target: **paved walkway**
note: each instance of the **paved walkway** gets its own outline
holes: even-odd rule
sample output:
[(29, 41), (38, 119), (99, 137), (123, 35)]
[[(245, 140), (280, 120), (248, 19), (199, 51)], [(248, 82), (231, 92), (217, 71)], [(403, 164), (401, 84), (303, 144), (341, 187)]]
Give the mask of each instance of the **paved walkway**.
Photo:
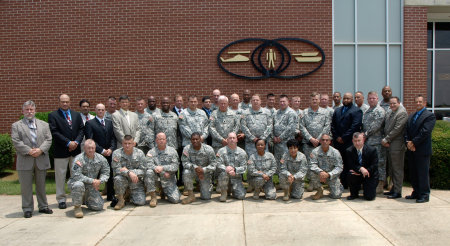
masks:
[[(122, 211), (115, 211), (109, 207), (100, 212), (94, 212), (83, 209), (86, 216), (82, 219), (74, 219), (73, 208), (70, 202), (68, 209), (58, 210), (54, 194), (47, 197), (55, 214), (51, 215), (39, 214), (36, 210), (31, 219), (24, 219), (20, 206), (20, 196), (0, 196), (0, 245), (223, 245), (231, 246), (240, 245), (450, 245), (450, 191), (433, 190), (429, 203), (417, 204), (413, 201), (403, 199), (389, 200), (380, 195), (373, 203), (358, 199), (353, 201), (342, 199), (336, 200), (326, 197), (318, 201), (311, 200), (312, 192), (306, 192), (303, 200), (292, 200), (286, 203), (279, 198), (275, 201), (254, 200), (248, 195), (245, 201), (230, 200), (226, 203), (220, 203), (216, 194), (211, 201), (197, 201), (190, 205), (173, 205), (164, 201), (159, 203), (156, 208), (127, 206)], [(410, 194), (411, 188), (404, 188), (403, 195)]]

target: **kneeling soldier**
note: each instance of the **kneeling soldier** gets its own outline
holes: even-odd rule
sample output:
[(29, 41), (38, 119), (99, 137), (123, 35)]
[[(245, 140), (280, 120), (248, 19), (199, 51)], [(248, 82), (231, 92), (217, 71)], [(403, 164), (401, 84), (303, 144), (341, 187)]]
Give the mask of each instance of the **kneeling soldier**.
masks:
[(247, 166), (247, 155), (244, 150), (237, 146), (238, 141), (237, 136), (234, 132), (230, 132), (226, 140), (228, 145), (218, 150), (216, 157), (217, 164), (217, 168), (219, 171), (218, 184), (221, 191), (220, 202), (226, 202), (227, 196), (227, 192), (229, 184), (231, 183), (231, 188), (233, 197), (242, 201), (245, 197), (246, 191), (243, 185), (242, 180), (242, 175), (246, 172)]
[(157, 205), (156, 190), (156, 183), (159, 176), (162, 188), (164, 193), (171, 203), (180, 203), (180, 193), (177, 186), (176, 174), (178, 170), (179, 163), (177, 151), (173, 148), (167, 145), (166, 135), (161, 132), (156, 135), (156, 147), (155, 147), (147, 153), (147, 158), (149, 165), (145, 179), (147, 190), (151, 195), (150, 207), (154, 207)]
[[(87, 207), (92, 210), (98, 211), (103, 209), (104, 200), (98, 190), (101, 183), (105, 183), (109, 178), (110, 169), (107, 160), (102, 155), (95, 152), (96, 145), (92, 139), (87, 139), (84, 144), (84, 152), (75, 157), (72, 167), (72, 175), (68, 182), (68, 185), (71, 190), (71, 194), (74, 206), (74, 213), (76, 218), (83, 218), (83, 213), (81, 207), (84, 197)], [(98, 175), (101, 178), (97, 179)]]
[(130, 197), (130, 201), (134, 204), (140, 206), (144, 205), (146, 196), (145, 193), (145, 189), (143, 180), (147, 167), (147, 161), (143, 152), (139, 149), (135, 147), (136, 143), (134, 141), (133, 137), (129, 135), (125, 135), (122, 141), (122, 147), (113, 152), (112, 162), (112, 166), (114, 174), (114, 187), (119, 201), (114, 208), (116, 210), (122, 209), (125, 205), (125, 200), (124, 196), (128, 188), (129, 189)]
[(261, 189), (264, 189), (266, 199), (272, 200), (276, 199), (276, 190), (274, 186), (272, 178), (275, 173), (277, 169), (277, 164), (275, 159), (273, 155), (269, 152), (265, 152), (266, 146), (266, 141), (262, 139), (258, 139), (255, 143), (257, 152), (251, 155), (248, 161), (248, 172), (252, 179), (253, 186), (255, 189), (253, 196), (254, 199), (259, 199), (259, 194)]
[(299, 147), (299, 143), (296, 139), (292, 139), (287, 141), (288, 152), (285, 153), (280, 160), (280, 184), (284, 191), (284, 195), (283, 200), (288, 201), (291, 196), (297, 199), (301, 199), (304, 191), (304, 178), (308, 170), (308, 165), (306, 157), (304, 154), (298, 151)]

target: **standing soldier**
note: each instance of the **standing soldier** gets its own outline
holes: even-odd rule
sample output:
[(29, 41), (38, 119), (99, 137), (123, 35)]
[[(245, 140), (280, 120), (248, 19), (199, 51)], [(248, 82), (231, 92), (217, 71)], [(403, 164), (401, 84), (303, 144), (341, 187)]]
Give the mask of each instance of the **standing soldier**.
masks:
[(200, 185), (200, 189), (201, 199), (206, 200), (211, 200), (212, 180), (216, 168), (215, 165), (215, 154), (212, 147), (201, 142), (201, 134), (195, 131), (191, 136), (191, 144), (186, 146), (183, 150), (181, 158), (182, 164), (184, 168), (183, 178), (185, 190), (188, 192), (188, 197), (182, 200), (182, 204), (188, 204), (195, 201), (195, 196), (193, 190), (193, 180), (198, 178)]
[(209, 132), (212, 137), (212, 146), (216, 152), (221, 148), (228, 144), (226, 139), (229, 133), (234, 132), (238, 132), (240, 125), (240, 117), (236, 115), (234, 111), (228, 108), (228, 98), (225, 96), (220, 96), (218, 100), (218, 110), (215, 110), (211, 115)]
[[(310, 170), (315, 174), (321, 183), (327, 183), (330, 188), (330, 197), (334, 199), (339, 199), (341, 196), (343, 191), (343, 187), (340, 181), (339, 177), (343, 169), (343, 163), (342, 158), (338, 150), (330, 146), (331, 142), (331, 137), (327, 134), (322, 134), (320, 142), (321, 146), (314, 149), (311, 153), (311, 165)], [(319, 200), (323, 195), (323, 191), (321, 186), (317, 188), (317, 193), (311, 197), (314, 200)]]
[(289, 152), (286, 144), (289, 139), (293, 139), (295, 136), (295, 132), (297, 127), (298, 121), (298, 117), (296, 113), (289, 106), (289, 99), (287, 95), (280, 95), (279, 104), (279, 110), (275, 114), (273, 118), (273, 133), (274, 151), (274, 155), (277, 161), (278, 173), (280, 166), (280, 160), (284, 153)]
[(166, 196), (171, 203), (180, 203), (180, 193), (177, 186), (176, 175), (179, 165), (179, 158), (176, 150), (168, 145), (165, 134), (161, 132), (156, 135), (156, 146), (148, 152), (147, 157), (149, 163), (149, 167), (146, 173), (145, 182), (146, 182), (147, 190), (151, 195), (150, 207), (156, 207), (157, 203), (156, 192), (156, 183), (159, 176), (161, 184), (164, 194), (162, 197)]
[(341, 93), (339, 92), (334, 92), (333, 95), (333, 100), (334, 104), (333, 109), (335, 109), (342, 106), (343, 104), (341, 102), (342, 96), (341, 98)]
[(251, 155), (248, 161), (248, 173), (252, 178), (253, 185), (255, 189), (253, 196), (255, 200), (259, 199), (260, 190), (264, 189), (266, 199), (272, 200), (276, 200), (276, 190), (274, 186), (272, 177), (275, 173), (277, 169), (276, 161), (274, 157), (270, 152), (266, 151), (266, 141), (262, 139), (258, 139), (255, 144), (256, 146), (257, 152)]
[[(304, 115), (300, 122), (300, 129), (303, 136), (303, 152), (308, 160), (308, 166), (311, 166), (310, 154), (315, 148), (319, 146), (319, 141), (323, 134), (329, 134), (330, 130), (331, 118), (327, 117), (329, 116), (325, 109), (319, 107), (320, 94), (313, 92), (310, 97), (311, 101), (310, 107), (304, 110)], [(309, 170), (307, 176), (310, 182), (307, 190), (311, 191), (320, 186), (320, 183), (315, 174), (313, 176)]]
[(368, 101), (370, 108), (364, 113), (363, 118), (363, 131), (367, 140), (364, 142), (368, 145), (376, 149), (378, 157), (378, 164), (379, 182), (375, 192), (379, 194), (383, 192), (383, 187), (386, 180), (386, 172), (385, 151), (382, 151), (381, 142), (383, 137), (382, 133), (385, 116), (385, 112), (382, 107), (378, 103), (378, 94), (374, 91), (370, 91), (368, 94)]
[(197, 109), (198, 101), (196, 96), (190, 96), (188, 100), (188, 108), (182, 111), (179, 117), (179, 125), (182, 136), (182, 145), (183, 147), (187, 146), (190, 142), (190, 138), (193, 132), (197, 132), (201, 133), (202, 141), (206, 140), (209, 134), (208, 129), (209, 131), (209, 120), (204, 111)]
[(149, 96), (147, 101), (148, 105), (148, 107), (144, 110), (148, 113), (154, 117), (161, 114), (161, 110), (158, 108), (157, 107), (157, 102), (155, 97), (153, 96)]
[(391, 86), (386, 86), (382, 88), (382, 92), (383, 100), (380, 101), (379, 104), (385, 111), (387, 114), (389, 110), (390, 112), (390, 99), (392, 95), (392, 91), (390, 87)]
[(333, 108), (329, 106), (329, 96), (326, 94), (321, 94), (320, 97), (320, 107), (325, 109), (328, 112), (330, 120), (331, 120), (334, 112), (334, 110)]
[(129, 188), (131, 202), (136, 205), (141, 206), (145, 204), (145, 189), (143, 180), (147, 167), (147, 161), (143, 152), (139, 149), (134, 147), (135, 143), (133, 137), (129, 135), (125, 135), (122, 141), (122, 147), (113, 152), (112, 162), (112, 166), (114, 174), (114, 188), (119, 201), (114, 208), (116, 210), (121, 210), (125, 205), (124, 197), (125, 193)]
[(266, 98), (267, 98), (266, 106), (265, 108), (270, 111), (272, 118), (276, 114), (277, 110), (275, 107), (275, 102), (276, 98), (274, 94), (273, 93), (269, 93)]
[(218, 109), (218, 105), (219, 101), (218, 100), (221, 94), (220, 90), (218, 89), (214, 89), (212, 93), (213, 94), (212, 96), (212, 100), (211, 111), (214, 111)]
[(74, 213), (76, 218), (83, 218), (83, 213), (81, 207), (84, 198), (87, 206), (90, 210), (99, 211), (103, 209), (104, 201), (99, 191), (100, 184), (105, 183), (108, 181), (110, 173), (110, 169), (107, 161), (101, 154), (95, 153), (96, 146), (94, 141), (91, 139), (86, 139), (84, 146), (84, 152), (75, 157), (72, 167), (72, 175), (68, 182), (68, 185), (71, 190), (71, 194), (74, 206)]
[[(239, 118), (239, 122), (241, 122), (241, 120), (243, 117), (243, 110), (239, 106), (240, 98), (239, 100), (239, 95), (234, 93), (230, 97), (230, 106), (229, 108), (236, 113), (236, 114)], [(239, 147), (244, 149), (245, 147), (245, 143), (244, 138), (245, 140), (245, 135), (240, 129), (236, 132), (238, 140), (238, 145)]]
[(140, 139), (138, 143), (137, 142), (137, 147), (142, 150), (144, 154), (148, 152), (154, 145), (154, 118), (151, 114), (147, 113), (145, 109), (147, 108), (144, 99), (140, 97), (139, 96), (136, 100), (136, 109), (137, 109), (135, 113), (137, 114), (141, 131)]
[(156, 136), (159, 133), (165, 133), (167, 140), (167, 145), (174, 148), (174, 149), (178, 149), (178, 118), (176, 114), (170, 110), (170, 102), (168, 97), (163, 97), (161, 101), (161, 114), (155, 117), (155, 128), (154, 132)]
[[(294, 96), (291, 100), (291, 106), (294, 111), (297, 115), (298, 117), (298, 121), (300, 121), (303, 116), (303, 110), (300, 109), (301, 103), (301, 98), (298, 96)], [(297, 123), (296, 126), (297, 127), (295, 131), (296, 135), (295, 138), (300, 142), (301, 142), (303, 137), (300, 130), (299, 125), (299, 123)]]
[(246, 192), (243, 185), (242, 180), (242, 175), (246, 172), (247, 166), (247, 161), (248, 157), (244, 150), (237, 146), (237, 138), (236, 133), (232, 132), (228, 134), (227, 141), (228, 145), (220, 149), (217, 153), (216, 157), (217, 164), (217, 168), (220, 172), (218, 181), (221, 194), (220, 201), (226, 203), (228, 186), (231, 185), (231, 189), (233, 197), (242, 201), (245, 197)]
[(354, 97), (356, 106), (360, 108), (363, 113), (364, 114), (369, 107), (368, 105), (364, 103), (364, 97), (363, 92), (359, 91), (355, 93)]
[(296, 199), (301, 199), (303, 195), (304, 191), (304, 178), (308, 170), (308, 164), (306, 156), (302, 153), (298, 151), (299, 149), (299, 143), (296, 139), (292, 139), (287, 142), (288, 152), (284, 154), (280, 161), (280, 175), (279, 175), (281, 187), (283, 188), (284, 192), (283, 200), (288, 201), (291, 196)]
[(246, 89), (243, 92), (243, 101), (239, 103), (239, 108), (243, 110), (251, 109), (252, 105), (250, 101), (252, 97), (250, 90)]

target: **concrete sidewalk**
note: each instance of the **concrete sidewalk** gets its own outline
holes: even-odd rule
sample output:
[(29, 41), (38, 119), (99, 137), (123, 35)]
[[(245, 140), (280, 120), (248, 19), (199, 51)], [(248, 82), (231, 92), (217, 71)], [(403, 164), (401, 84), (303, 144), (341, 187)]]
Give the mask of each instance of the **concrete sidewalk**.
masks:
[[(39, 214), (36, 210), (31, 219), (24, 219), (20, 206), (20, 196), (0, 196), (0, 245), (164, 245), (352, 245), (449, 245), (450, 235), (450, 191), (432, 190), (430, 203), (416, 204), (414, 200), (397, 199), (391, 201), (379, 195), (375, 201), (369, 202), (359, 199), (348, 202), (345, 198), (350, 194), (344, 193), (343, 198), (336, 200), (325, 197), (317, 202), (310, 199), (313, 192), (305, 192), (303, 200), (291, 200), (286, 203), (281, 200), (281, 192), (277, 201), (253, 200), (248, 193), (246, 200), (240, 201), (230, 199), (225, 203), (220, 203), (216, 194), (210, 202), (198, 200), (190, 205), (174, 205), (162, 200), (155, 209), (148, 206), (138, 207), (127, 205), (122, 211), (115, 211), (105, 204), (106, 209), (100, 212), (94, 212), (84, 209), (85, 217), (81, 219), (75, 219), (70, 201), (66, 210), (58, 210), (54, 195), (48, 196), (54, 215)], [(411, 193), (411, 188), (403, 188), (403, 196)]]

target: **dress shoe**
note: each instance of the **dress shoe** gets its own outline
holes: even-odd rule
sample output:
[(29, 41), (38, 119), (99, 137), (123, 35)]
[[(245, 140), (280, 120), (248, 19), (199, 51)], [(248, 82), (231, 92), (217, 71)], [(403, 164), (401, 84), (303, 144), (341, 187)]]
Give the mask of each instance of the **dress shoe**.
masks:
[(347, 197), (347, 200), (354, 200), (358, 198), (360, 196), (353, 196), (351, 195)]
[(53, 211), (52, 210), (48, 208), (43, 208), (45, 209), (41, 209), (40, 208), (39, 213), (52, 214), (53, 214)]
[(112, 198), (110, 205), (111, 207), (115, 207), (118, 202), (118, 199), (114, 197), (115, 198)]
[(24, 214), (24, 218), (31, 218), (32, 216), (32, 212), (30, 211), (25, 211)]
[(395, 193), (392, 191), (387, 191), (389, 192), (384, 192), (383, 195), (388, 195), (389, 196)]
[(417, 197), (416, 203), (422, 203), (429, 202), (429, 197), (425, 196), (423, 196), (418, 198)]
[(394, 199), (401, 198), (402, 197), (400, 193), (393, 192), (392, 194), (387, 196), (388, 199)]
[(417, 199), (419, 198), (415, 195), (411, 194), (412, 195), (405, 196), (405, 199)]
[(67, 207), (65, 202), (61, 202), (58, 204), (58, 208), (61, 209), (66, 209)]

